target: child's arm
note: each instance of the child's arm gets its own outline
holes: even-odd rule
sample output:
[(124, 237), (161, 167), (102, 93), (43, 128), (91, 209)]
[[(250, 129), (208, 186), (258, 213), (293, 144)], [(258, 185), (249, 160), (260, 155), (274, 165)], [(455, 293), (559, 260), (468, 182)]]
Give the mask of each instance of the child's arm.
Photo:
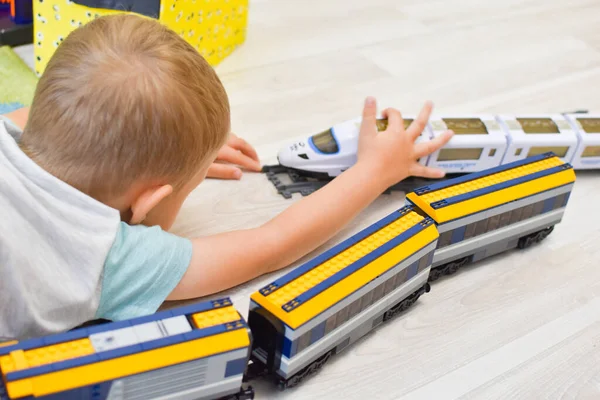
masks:
[(415, 141), (424, 128), (431, 112), (431, 104), (427, 104), (406, 132), (403, 128), (402, 118), (398, 110), (385, 110), (384, 114), (389, 120), (387, 131), (378, 133), (376, 127), (376, 105), (374, 99), (366, 99), (359, 141), (358, 162), (323, 188), (298, 202), (270, 221), (258, 228), (231, 232), (193, 240), (193, 255), (189, 268), (167, 300), (172, 300), (199, 297), (223, 290), (247, 281), (268, 272), (275, 271), (292, 263), (324, 243), (380, 195), (387, 188), (410, 175), (430, 177), (443, 177), (443, 171), (422, 166), (417, 161), (420, 157), (429, 154), (443, 146), (451, 137), (450, 131), (434, 140), (416, 145)]

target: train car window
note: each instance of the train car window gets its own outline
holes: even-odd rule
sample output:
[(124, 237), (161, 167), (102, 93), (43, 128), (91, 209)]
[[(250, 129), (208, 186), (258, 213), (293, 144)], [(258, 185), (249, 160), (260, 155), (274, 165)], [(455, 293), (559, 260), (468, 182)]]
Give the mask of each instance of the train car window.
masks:
[(516, 156), (517, 156), (521, 155), (522, 151), (522, 148), (518, 148), (517, 150), (516, 148), (515, 155)]
[(555, 122), (550, 118), (517, 118), (517, 120), (526, 134), (559, 134), (560, 132)]
[[(388, 120), (386, 119), (377, 119), (376, 122), (377, 130), (380, 131), (384, 131), (387, 129), (388, 125)], [(405, 131), (407, 129), (413, 121), (413, 119), (403, 119), (403, 123)]]
[(455, 134), (459, 135), (468, 134), (488, 134), (488, 130), (482, 120), (478, 118), (445, 118), (441, 120), (443, 120), (449, 130), (453, 130)]
[(487, 231), (488, 219), (486, 218), (477, 222), (477, 224), (475, 230), (474, 236), (478, 236), (486, 232)]
[(387, 129), (388, 125), (388, 120), (386, 119), (377, 119), (376, 122), (377, 130), (380, 131), (384, 131)]
[(476, 223), (472, 223), (466, 226), (464, 237), (464, 240), (466, 240), (474, 236), (476, 225), (478, 223), (474, 222)]
[(569, 146), (557, 146), (559, 147), (553, 146), (538, 146), (536, 147), (531, 147), (528, 153), (527, 157), (529, 157), (549, 152), (553, 152), (557, 157), (565, 157), (569, 149)]
[(375, 303), (383, 297), (384, 289), (384, 285), (383, 283), (378, 286), (378, 287), (374, 289), (373, 294), (373, 303)]
[(394, 287), (395, 280), (395, 276), (390, 277), (385, 283), (384, 288), (384, 295), (386, 295), (393, 291)]
[(496, 149), (490, 149), (488, 156), (491, 157), (495, 156), (496, 152)]
[(395, 287), (399, 287), (404, 284), (407, 280), (407, 277), (408, 267), (407, 267), (402, 270), (396, 275)]
[(513, 210), (512, 210), (509, 224), (513, 224), (520, 221), (523, 209), (522, 208), (518, 208)]
[(372, 303), (373, 296), (373, 292), (371, 291), (370, 291), (369, 292), (363, 295), (361, 299), (361, 312), (368, 308)]
[(334, 314), (326, 320), (325, 329), (325, 335), (332, 331), (336, 328), (336, 314)]
[(600, 133), (600, 118), (578, 118), (578, 120), (582, 127), (585, 132), (589, 134), (596, 134)]
[(542, 213), (543, 208), (544, 204), (544, 201), (540, 201), (540, 202), (535, 203), (533, 208), (532, 215), (532, 216), (536, 216)]
[(487, 232), (492, 231), (497, 229), (499, 225), (500, 221), (501, 214), (497, 214), (499, 215), (495, 215), (489, 218), (488, 226), (487, 227)]
[(600, 146), (586, 146), (584, 150), (581, 155), (581, 157), (600, 157)]
[(437, 160), (440, 161), (470, 160), (479, 160), (483, 151), (483, 148), (444, 148), (440, 150)]
[(419, 262), (418, 270), (418, 274), (419, 273), (423, 271), (428, 267), (429, 255), (428, 253), (427, 255), (423, 256)]
[(308, 331), (302, 335), (298, 338), (297, 354), (299, 353), (308, 347), (310, 343), (311, 335), (312, 331)]
[(506, 226), (510, 224), (510, 221), (511, 211), (507, 211), (500, 215), (500, 221), (498, 227), (498, 229)]
[(451, 241), (452, 235), (452, 231), (448, 231), (443, 233), (439, 236), (438, 240), (437, 249), (442, 248), (449, 245)]
[(359, 298), (349, 305), (349, 313), (348, 317), (349, 321), (351, 319), (360, 312), (360, 305), (361, 299)]
[(347, 306), (345, 307), (337, 313), (337, 317), (336, 326), (338, 327), (342, 325), (348, 321), (349, 309), (349, 307)]
[(525, 220), (530, 218), (532, 215), (533, 210), (534, 206), (533, 204), (529, 204), (523, 208), (523, 211), (521, 216), (521, 220)]
[(321, 152), (327, 154), (333, 154), (338, 152), (339, 148), (337, 143), (333, 135), (332, 129), (323, 132), (315, 135), (310, 138), (315, 147)]
[(558, 196), (557, 196), (554, 203), (553, 209), (561, 208), (563, 205), (565, 201), (566, 194), (562, 194)]

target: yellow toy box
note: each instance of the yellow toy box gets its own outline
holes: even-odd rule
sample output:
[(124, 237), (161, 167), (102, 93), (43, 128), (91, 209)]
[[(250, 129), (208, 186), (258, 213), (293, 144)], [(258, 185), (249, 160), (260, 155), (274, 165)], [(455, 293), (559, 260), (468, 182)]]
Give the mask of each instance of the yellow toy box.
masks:
[(216, 65), (229, 55), (234, 49), (244, 42), (246, 34), (248, 6), (248, 0), (34, 0), (34, 26), (35, 67), (37, 75), (41, 75), (55, 50), (71, 31), (100, 16), (117, 13), (134, 13), (157, 19), (176, 32), (199, 51), (212, 66)]

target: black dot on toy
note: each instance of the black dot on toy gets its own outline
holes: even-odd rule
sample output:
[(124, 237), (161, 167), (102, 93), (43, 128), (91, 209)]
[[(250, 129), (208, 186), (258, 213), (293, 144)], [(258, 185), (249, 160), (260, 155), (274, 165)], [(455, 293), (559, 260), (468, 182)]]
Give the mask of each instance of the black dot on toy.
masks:
[(36, 57), (38, 61), (41, 61), (41, 58), (42, 57), (38, 56)]

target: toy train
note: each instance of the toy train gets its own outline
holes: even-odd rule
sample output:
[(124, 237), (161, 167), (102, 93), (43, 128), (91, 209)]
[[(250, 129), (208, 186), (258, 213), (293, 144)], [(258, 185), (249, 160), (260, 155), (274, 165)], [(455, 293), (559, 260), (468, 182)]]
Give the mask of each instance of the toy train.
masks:
[(29, 340), (0, 347), (0, 399), (193, 399), (215, 398), (250, 399), (255, 395), (251, 387), (243, 388), (244, 382), (262, 375), (274, 378), (282, 388), (294, 386), (317, 371), (325, 362), (417, 301), (441, 275), (455, 273), (461, 266), (516, 248), (525, 248), (544, 239), (562, 219), (576, 178), (573, 167), (552, 153), (546, 153), (417, 189), (407, 195), (406, 205), (336, 246), (286, 274), (252, 294), (247, 324), (227, 299), (187, 306), (132, 320), (106, 324), (43, 338)]
[[(427, 141), (440, 135), (449, 128), (456, 134), (443, 148), (430, 155), (419, 160), (421, 164), (446, 170), (446, 179), (469, 173), (480, 171), (548, 152), (553, 152), (563, 161), (569, 163), (576, 169), (600, 169), (600, 115), (589, 115), (581, 113), (543, 115), (475, 115), (433, 116), (417, 141)], [(297, 140), (283, 147), (278, 154), (278, 166), (264, 166), (264, 171), (283, 197), (290, 198), (292, 193), (299, 192), (305, 195), (319, 188), (354, 164), (356, 160), (358, 137), (361, 122), (359, 118), (338, 124), (322, 132), (302, 140)], [(392, 188), (407, 192), (433, 181), (428, 179), (410, 178)], [(386, 129), (387, 121), (381, 118), (377, 124), (380, 131)], [(281, 174), (287, 174), (292, 184), (282, 183)], [(404, 118), (405, 128), (412, 122), (413, 118)]]

